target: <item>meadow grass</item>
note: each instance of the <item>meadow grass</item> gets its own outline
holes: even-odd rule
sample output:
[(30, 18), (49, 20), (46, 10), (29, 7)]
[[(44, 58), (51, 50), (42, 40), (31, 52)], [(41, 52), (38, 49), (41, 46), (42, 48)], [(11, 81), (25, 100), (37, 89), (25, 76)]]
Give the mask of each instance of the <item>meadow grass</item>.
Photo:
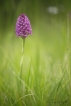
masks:
[[(6, 39), (3, 40), (0, 44), (0, 106), (69, 106), (71, 105), (70, 101), (71, 97), (71, 93), (70, 86), (71, 86), (70, 79), (70, 69), (68, 57), (67, 54), (68, 54), (67, 52), (63, 55), (67, 55), (61, 59), (60, 56), (57, 60), (53, 58), (57, 58), (58, 54), (56, 57), (52, 55), (53, 53), (53, 49), (50, 50), (50, 45), (52, 45), (48, 42), (45, 43), (40, 40), (39, 37), (35, 36), (36, 34), (40, 36), (40, 34), (39, 32), (35, 32), (33, 36), (27, 38), (25, 42), (24, 52), (24, 56), (22, 74), (22, 80), (20, 77), (20, 67), (21, 49), (21, 44), (22, 40), (21, 38), (17, 38), (16, 39), (15, 34), (11, 33), (13, 32), (9, 32), (5, 35), (7, 35)], [(56, 46), (53, 40), (52, 44), (54, 44), (52, 48)], [(59, 48), (54, 52), (57, 53), (58, 53), (58, 49), (61, 49)], [(48, 53), (47, 49), (51, 51)], [(51, 26), (50, 31), (52, 27), (53, 26)], [(51, 52), (52, 54), (48, 54)], [(52, 33), (55, 34), (55, 33), (56, 32)], [(44, 45), (47, 44), (47, 46)], [(52, 30), (53, 32), (53, 29)], [(51, 32), (50, 33), (51, 35)]]
[[(15, 23), (11, 29), (10, 28), (10, 24), (7, 28), (7, 30), (5, 33), (2, 31), (1, 30), (0, 35), (4, 35), (2, 36), (0, 36), (0, 106), (71, 106), (71, 68), (70, 63), (71, 65), (70, 59), (71, 61), (70, 51), (71, 53), (70, 44), (70, 36), (68, 37), (68, 31), (70, 35), (70, 32), (67, 25), (67, 15), (64, 15), (64, 17), (59, 16), (55, 15), (44, 15), (40, 18), (41, 15), (38, 10), (39, 3), (37, 7), (37, 2), (35, 0), (35, 4), (36, 4), (34, 8), (35, 10), (35, 16), (32, 15), (33, 19), (32, 25), (33, 31), (33, 35), (26, 38), (24, 50), (24, 56), (22, 68), (22, 75), (20, 79), (20, 67), (21, 51), (22, 39), (20, 38), (16, 38), (15, 31), (14, 33), (15, 28), (14, 30)], [(17, 15), (23, 12), (23, 8), (24, 8), (25, 13), (27, 13), (31, 18), (30, 12), (24, 7), (23, 7), (23, 3), (21, 3), (20, 2), (19, 7), (15, 15), (15, 19)], [(33, 12), (34, 12), (32, 8), (30, 8), (33, 14)], [(33, 2), (32, 4), (29, 4), (32, 6)], [(38, 16), (39, 14), (39, 18)]]

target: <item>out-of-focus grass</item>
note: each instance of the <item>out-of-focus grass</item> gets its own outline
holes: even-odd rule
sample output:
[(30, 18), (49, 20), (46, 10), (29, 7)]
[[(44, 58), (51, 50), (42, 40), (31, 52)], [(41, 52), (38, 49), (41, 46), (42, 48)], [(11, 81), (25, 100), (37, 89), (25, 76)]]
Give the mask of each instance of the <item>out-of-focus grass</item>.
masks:
[[(3, 39), (3, 42), (0, 43), (0, 96), (0, 105), (3, 106), (23, 106), (21, 105), (28, 106), (51, 106), (58, 106), (56, 105), (63, 106), (70, 106), (69, 100), (70, 100), (71, 93), (70, 88), (70, 76), (69, 72), (68, 59), (64, 60), (64, 56), (62, 54), (63, 58), (58, 57), (58, 59), (53, 59), (55, 58), (59, 55), (59, 57), (62, 51), (65, 56), (65, 51), (63, 47), (63, 52), (61, 46), (65, 47), (66, 46), (66, 42), (64, 46), (64, 43), (65, 41), (61, 44), (59, 41), (59, 43), (56, 41), (60, 39), (60, 40), (64, 40), (65, 39), (62, 39), (61, 34), (59, 37), (59, 34), (61, 30), (58, 32), (59, 28), (58, 30), (57, 27), (59, 27), (59, 23), (58, 22), (57, 26), (55, 31), (55, 27), (53, 27), (53, 22), (51, 26), (48, 25), (47, 26), (47, 30), (49, 26), (49, 32), (45, 31), (46, 30), (42, 28), (42, 30), (40, 28), (38, 33), (37, 31), (27, 38), (26, 39), (24, 51), (24, 55), (22, 81), (19, 77), (20, 67), (21, 49), (21, 45), (22, 39), (20, 38), (16, 38), (14, 33), (10, 32), (9, 32), (5, 35), (7, 35), (6, 39)], [(50, 40), (47, 39), (47, 42), (43, 43), (45, 42), (43, 41), (45, 36), (41, 36), (42, 32), (40, 32), (43, 30), (45, 33), (43, 34), (47, 34), (47, 38)], [(21, 87), (19, 84), (20, 80), (21, 82)], [(57, 40), (55, 40), (55, 37), (56, 39), (58, 35), (58, 39)], [(41, 40), (41, 37), (43, 37), (43, 40)], [(48, 34), (50, 34), (49, 38), (48, 36)], [(54, 37), (50, 37), (52, 36), (52, 33)], [(55, 53), (57, 56), (55, 57)], [(60, 29), (62, 26), (61, 24)], [(46, 25), (45, 23), (44, 27)], [(62, 36), (64, 36), (63, 34)], [(59, 45), (60, 43), (61, 45)], [(56, 54), (57, 52), (58, 54)]]
[[(21, 49), (21, 45), (22, 39), (20, 38), (16, 38), (14, 30), (16, 29), (14, 27), (4, 33), (5, 32), (0, 33), (1, 34), (3, 34), (3, 39), (1, 36), (0, 41), (0, 105), (3, 106), (49, 106), (69, 106), (71, 105), (70, 101), (71, 97), (71, 92), (70, 87), (71, 89), (70, 70), (70, 54), (67, 53), (71, 51), (70, 48), (67, 52), (67, 23), (66, 18), (65, 16), (64, 21), (61, 16), (59, 18), (56, 14), (55, 17), (53, 14), (52, 16), (46, 15), (42, 16), (41, 18), (37, 16), (37, 12), (39, 15), (39, 13), (36, 9), (35, 12), (35, 18), (32, 25), (33, 31), (33, 35), (26, 38), (26, 40), (24, 50), (24, 59), (23, 63), (22, 80), (21, 80), (19, 76), (20, 72), (20, 67)], [(23, 11), (20, 4), (16, 14), (16, 16), (22, 12), (24, 12)], [(29, 11), (28, 14), (31, 17), (29, 14)], [(12, 25), (15, 26), (15, 25), (16, 24)], [(8, 28), (10, 26), (9, 24)], [(21, 83), (21, 84), (18, 83), (22, 82)], [(25, 11), (27, 14), (26, 10)]]

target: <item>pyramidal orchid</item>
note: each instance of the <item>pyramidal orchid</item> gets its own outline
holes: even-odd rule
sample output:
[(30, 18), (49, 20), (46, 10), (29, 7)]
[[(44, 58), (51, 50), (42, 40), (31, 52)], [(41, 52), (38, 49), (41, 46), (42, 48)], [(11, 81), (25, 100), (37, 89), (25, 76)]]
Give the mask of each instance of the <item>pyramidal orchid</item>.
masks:
[(26, 15), (25, 14), (21, 14), (18, 18), (16, 24), (16, 33), (17, 37), (21, 36), (22, 38), (25, 37), (26, 37), (30, 34), (31, 35), (32, 34), (32, 30), (31, 26), (30, 21)]
[(22, 71), (23, 59), (24, 49), (25, 39), (27, 36), (32, 34), (32, 30), (31, 26), (30, 21), (26, 15), (25, 14), (21, 14), (18, 18), (16, 24), (16, 31), (15, 29), (16, 33), (17, 38), (18, 37), (22, 37), (22, 41), (23, 39), (22, 44), (22, 54), (21, 58), (20, 67), (21, 68), (20, 71), (20, 79), (22, 76)]

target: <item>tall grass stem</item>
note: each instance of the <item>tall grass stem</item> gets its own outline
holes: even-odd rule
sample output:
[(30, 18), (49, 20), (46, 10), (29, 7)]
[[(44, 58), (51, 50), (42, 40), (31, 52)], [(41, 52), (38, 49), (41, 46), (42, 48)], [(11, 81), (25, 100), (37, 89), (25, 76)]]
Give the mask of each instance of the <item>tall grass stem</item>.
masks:
[[(69, 34), (70, 30), (70, 29), (69, 25), (70, 27), (69, 22), (69, 14), (67, 14), (67, 56), (68, 68), (67, 67), (68, 71), (69, 83), (70, 87), (71, 85), (71, 77), (70, 64), (70, 32)], [(70, 89), (70, 93), (71, 95), (71, 91)]]
[(69, 14), (67, 14), (67, 59), (68, 65), (68, 69), (69, 73), (68, 71), (69, 75), (70, 78), (70, 65), (69, 58), (70, 60), (69, 55), (69, 50), (70, 52), (69, 48), (70, 50), (70, 45), (69, 47), (70, 43), (69, 40), (70, 42), (69, 37)]

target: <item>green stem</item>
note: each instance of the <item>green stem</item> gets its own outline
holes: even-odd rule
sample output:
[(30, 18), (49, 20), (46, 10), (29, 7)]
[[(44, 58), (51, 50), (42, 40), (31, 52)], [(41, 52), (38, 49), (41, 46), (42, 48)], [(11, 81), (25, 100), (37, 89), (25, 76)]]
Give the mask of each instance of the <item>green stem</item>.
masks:
[(25, 38), (22, 38), (22, 52), (20, 65), (20, 79), (22, 79), (22, 74), (23, 62), (23, 58), (24, 50)]
[(67, 14), (67, 49), (69, 52), (69, 14)]
[(69, 56), (69, 53), (70, 49), (69, 51), (70, 47), (69, 44), (70, 46), (69, 39), (69, 14), (67, 14), (67, 54), (68, 58), (67, 56), (68, 62), (68, 69), (69, 73), (68, 71), (69, 75), (70, 75), (69, 71), (70, 73), (70, 65), (69, 58), (70, 60)]
[[(68, 71), (69, 83), (71, 87), (71, 77), (70, 64), (70, 38), (69, 34), (70, 36), (69, 30), (70, 32), (69, 25), (69, 14), (67, 14), (67, 55), (68, 67)], [(70, 93), (71, 95), (71, 91), (70, 89)]]

